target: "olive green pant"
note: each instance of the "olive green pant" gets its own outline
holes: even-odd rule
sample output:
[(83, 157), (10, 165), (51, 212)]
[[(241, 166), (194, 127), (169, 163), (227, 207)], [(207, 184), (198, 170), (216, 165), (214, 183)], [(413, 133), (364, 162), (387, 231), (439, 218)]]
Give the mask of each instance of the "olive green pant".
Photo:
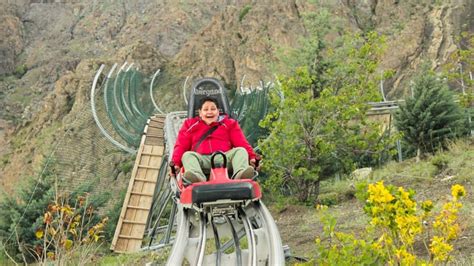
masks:
[[(206, 180), (206, 174), (210, 174), (211, 164), (211, 155), (202, 155), (196, 152), (188, 151), (183, 154), (182, 159), (182, 163), (185, 171), (190, 171), (201, 177)], [(233, 170), (233, 177), (240, 171), (246, 169), (249, 165), (249, 159), (247, 151), (241, 147), (237, 147), (225, 152), (227, 159), (227, 167), (229, 170)], [(214, 158), (215, 167), (220, 167), (223, 163), (223, 157), (220, 155), (216, 155)]]

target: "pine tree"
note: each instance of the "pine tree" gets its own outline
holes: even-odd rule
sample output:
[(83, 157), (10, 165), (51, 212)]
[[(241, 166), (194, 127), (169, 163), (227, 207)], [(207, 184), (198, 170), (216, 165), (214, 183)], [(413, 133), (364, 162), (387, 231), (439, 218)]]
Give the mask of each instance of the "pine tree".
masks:
[(0, 235), (0, 239), (6, 251), (16, 261), (30, 262), (36, 259), (33, 253), (34, 247), (41, 242), (35, 238), (35, 232), (36, 228), (41, 225), (44, 211), (48, 205), (54, 198), (54, 179), (50, 172), (44, 172), (38, 182), (32, 178), (29, 178), (22, 187), (17, 196), (6, 194), (2, 195), (0, 202)]
[(457, 137), (461, 134), (464, 121), (461, 109), (458, 104), (454, 101), (453, 94), (450, 92), (446, 83), (438, 78), (434, 73), (425, 69), (422, 74), (415, 78), (413, 86), (413, 96), (407, 99), (395, 115), (395, 123), (399, 131), (403, 132), (403, 139), (415, 149), (417, 154), (417, 160), (422, 154), (434, 152), (445, 145), (447, 140)]

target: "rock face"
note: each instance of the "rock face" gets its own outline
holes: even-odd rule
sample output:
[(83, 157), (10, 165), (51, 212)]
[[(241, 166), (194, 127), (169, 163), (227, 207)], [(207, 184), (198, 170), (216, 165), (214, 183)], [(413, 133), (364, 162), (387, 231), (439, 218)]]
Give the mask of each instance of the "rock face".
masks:
[(203, 29), (186, 43), (183, 48), (176, 56), (173, 63), (181, 69), (185, 75), (194, 77), (215, 76), (229, 84), (240, 84), (240, 79), (245, 75), (247, 80), (255, 84), (261, 79), (273, 79), (268, 67), (268, 61), (273, 60), (276, 49), (280, 47), (297, 45), (298, 38), (303, 37), (305, 31), (300, 13), (304, 11), (304, 7), (290, 1), (284, 1), (283, 3), (271, 5), (263, 3), (254, 3), (243, 17), (245, 6), (228, 6), (219, 16), (215, 16), (208, 26)]
[[(267, 81), (274, 78), (269, 62), (275, 61), (277, 48), (298, 45), (298, 39), (304, 37), (306, 33), (303, 21), (304, 14), (309, 11), (318, 11), (323, 3), (346, 29), (356, 32), (375, 30), (388, 36), (388, 46), (381, 63), (380, 70), (394, 69), (395, 75), (384, 83), (390, 100), (402, 96), (412, 75), (423, 60), (431, 62), (433, 69), (439, 68), (457, 47), (455, 40), (461, 31), (472, 31), (474, 4), (469, 0), (439, 1), (433, 5), (430, 1), (365, 0), (326, 1), (313, 5), (301, 0), (281, 1), (263, 0), (215, 1), (211, 0), (189, 1), (128, 1), (122, 0), (100, 1), (16, 1), (0, 0), (0, 133), (3, 149), (0, 155), (0, 185), (8, 190), (15, 181), (41, 169), (41, 164), (66, 131), (72, 134), (67, 145), (75, 146), (74, 140), (100, 133), (85, 130), (95, 125), (85, 123), (74, 124), (87, 108), (90, 99), (88, 95), (94, 74), (101, 63), (110, 64), (128, 61), (139, 65), (143, 72), (152, 73), (161, 67), (182, 81), (186, 77), (212, 76), (221, 79), (230, 87), (237, 86), (245, 75), (245, 85), (256, 85), (262, 79)], [(173, 106), (180, 95), (172, 88), (168, 88), (163, 104)], [(78, 172), (93, 171), (93, 164), (84, 162)], [(111, 150), (98, 151), (92, 160), (109, 155)], [(116, 165), (124, 156), (114, 156), (109, 164)], [(78, 161), (87, 159), (71, 154)], [(73, 131), (68, 125), (78, 126)]]
[(425, 2), (397, 1), (379, 1), (374, 9), (374, 14), (376, 29), (388, 36), (388, 47), (381, 63), (381, 69), (392, 69), (396, 71), (396, 75), (385, 83), (391, 98), (399, 98), (409, 90), (409, 81), (415, 71), (424, 60), (432, 65), (432, 69), (437, 70), (447, 61), (449, 56), (457, 49), (455, 39), (459, 37), (462, 31), (473, 31), (472, 17), (474, 13), (474, 6), (471, 1), (448, 1), (436, 4), (429, 4)]
[(22, 24), (19, 17), (15, 13), (14, 9), (5, 5), (0, 4), (0, 71), (0, 75), (8, 74), (14, 72), (16, 63), (17, 57), (23, 50), (23, 39)]

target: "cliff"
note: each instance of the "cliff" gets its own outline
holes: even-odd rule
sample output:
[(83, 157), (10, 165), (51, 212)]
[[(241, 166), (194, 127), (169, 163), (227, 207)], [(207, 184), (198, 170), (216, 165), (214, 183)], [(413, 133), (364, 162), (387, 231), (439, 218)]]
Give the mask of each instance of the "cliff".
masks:
[[(322, 8), (319, 0), (314, 4), (299, 0), (283, 1), (214, 1), (210, 0), (190, 1), (125, 1), (121, 0), (97, 1), (16, 1), (0, 0), (0, 186), (9, 191), (17, 181), (40, 170), (57, 143), (78, 149), (91, 149), (92, 158), (83, 158), (80, 153), (69, 153), (71, 162), (82, 162), (77, 172), (94, 172), (94, 162), (103, 157), (112, 169), (127, 158), (124, 154), (109, 155), (111, 149), (93, 150), (97, 143), (92, 139), (99, 134), (90, 120), (81, 120), (89, 102), (89, 92), (94, 74), (100, 64), (111, 64), (127, 61), (136, 63), (144, 73), (152, 73), (160, 68), (166, 70), (167, 82), (163, 83), (163, 94), (161, 102), (169, 110), (179, 109), (180, 87), (186, 77), (212, 76), (220, 79), (233, 90), (245, 76), (245, 85), (255, 85), (260, 80), (273, 80), (271, 62), (275, 62), (278, 49), (287, 46), (297, 46), (299, 38), (304, 38), (306, 31), (303, 21), (304, 13)], [(389, 100), (399, 98), (407, 91), (410, 78), (423, 61), (430, 62), (434, 70), (439, 69), (458, 46), (457, 39), (462, 31), (472, 31), (474, 2), (467, 0), (438, 1), (354, 0), (344, 0), (323, 4), (345, 29), (355, 32), (377, 31), (387, 36), (387, 47), (379, 71), (392, 69), (395, 75), (384, 83)], [(105, 173), (125, 182), (124, 174), (115, 169)]]

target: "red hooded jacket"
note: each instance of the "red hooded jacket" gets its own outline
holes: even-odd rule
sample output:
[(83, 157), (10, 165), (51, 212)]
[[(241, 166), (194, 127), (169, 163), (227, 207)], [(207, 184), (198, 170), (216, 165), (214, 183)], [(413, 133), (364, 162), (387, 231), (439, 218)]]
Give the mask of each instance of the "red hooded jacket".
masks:
[(228, 151), (235, 147), (242, 147), (246, 149), (249, 155), (249, 159), (255, 159), (255, 154), (252, 148), (246, 139), (237, 121), (226, 116), (219, 117), (218, 122), (214, 122), (208, 125), (199, 117), (190, 118), (185, 120), (179, 132), (173, 151), (172, 160), (177, 167), (182, 167), (181, 157), (187, 151), (193, 151), (200, 138), (211, 128), (216, 125), (218, 125), (217, 129), (204, 139), (196, 150), (197, 153), (205, 155), (209, 155), (217, 151), (227, 152)]

